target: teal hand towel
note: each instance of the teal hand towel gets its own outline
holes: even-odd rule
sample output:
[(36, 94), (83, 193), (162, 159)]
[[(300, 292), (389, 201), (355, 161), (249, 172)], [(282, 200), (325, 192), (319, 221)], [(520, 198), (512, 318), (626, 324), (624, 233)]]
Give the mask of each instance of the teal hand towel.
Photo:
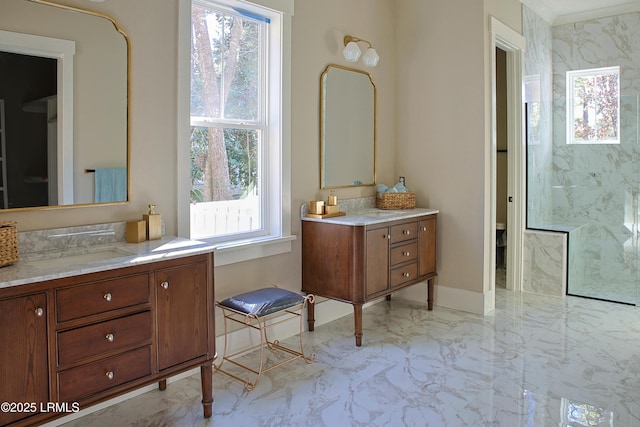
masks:
[(96, 168), (95, 173), (95, 202), (110, 202), (127, 201), (127, 172), (126, 168)]

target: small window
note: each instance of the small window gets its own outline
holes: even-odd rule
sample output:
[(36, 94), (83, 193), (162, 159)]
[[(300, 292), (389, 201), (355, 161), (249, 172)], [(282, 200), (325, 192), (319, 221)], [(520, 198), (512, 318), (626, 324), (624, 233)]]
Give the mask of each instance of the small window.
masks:
[(619, 113), (619, 66), (571, 71), (567, 72), (567, 144), (618, 144), (620, 140)]

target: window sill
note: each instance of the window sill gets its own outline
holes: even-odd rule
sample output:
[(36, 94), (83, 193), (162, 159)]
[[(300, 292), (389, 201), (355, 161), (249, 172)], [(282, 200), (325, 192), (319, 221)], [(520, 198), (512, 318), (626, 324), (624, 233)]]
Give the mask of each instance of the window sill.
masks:
[(215, 266), (220, 266), (242, 262), (285, 253), (292, 251), (292, 242), (298, 238), (294, 235), (272, 238), (251, 239), (247, 240), (223, 243), (215, 246)]

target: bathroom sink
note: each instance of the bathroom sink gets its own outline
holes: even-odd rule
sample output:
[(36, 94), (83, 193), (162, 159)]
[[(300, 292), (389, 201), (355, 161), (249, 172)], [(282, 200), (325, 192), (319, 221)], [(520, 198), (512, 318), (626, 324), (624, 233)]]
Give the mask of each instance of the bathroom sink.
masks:
[(23, 260), (38, 268), (51, 268), (63, 266), (69, 266), (86, 264), (101, 261), (134, 255), (127, 251), (114, 248), (103, 249), (103, 250), (81, 253), (65, 255), (64, 253), (56, 253), (49, 256), (38, 256), (31, 259), (27, 258)]

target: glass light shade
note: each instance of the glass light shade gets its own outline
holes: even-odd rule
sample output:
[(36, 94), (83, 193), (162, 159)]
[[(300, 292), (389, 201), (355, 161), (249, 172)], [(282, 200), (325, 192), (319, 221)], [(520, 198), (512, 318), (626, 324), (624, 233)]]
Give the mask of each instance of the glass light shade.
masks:
[(374, 48), (368, 48), (364, 55), (362, 59), (365, 66), (370, 67), (375, 67), (377, 64), (379, 60), (379, 56)]
[(351, 41), (345, 47), (343, 51), (343, 55), (346, 61), (349, 62), (357, 62), (361, 54), (361, 50), (355, 42)]

